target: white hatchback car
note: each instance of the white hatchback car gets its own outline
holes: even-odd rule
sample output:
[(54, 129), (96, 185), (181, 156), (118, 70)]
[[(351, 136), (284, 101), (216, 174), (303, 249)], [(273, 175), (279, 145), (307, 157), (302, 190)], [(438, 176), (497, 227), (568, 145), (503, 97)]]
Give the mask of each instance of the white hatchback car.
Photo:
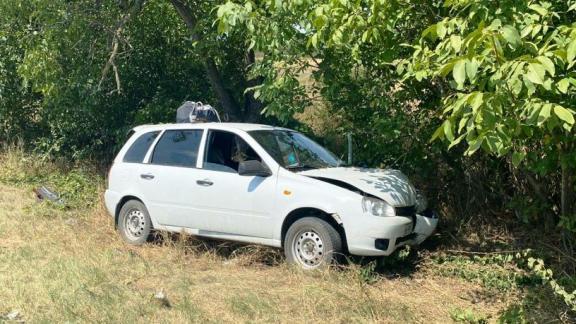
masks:
[(434, 212), (428, 209), (426, 201), (400, 171), (347, 167), (333, 154), (301, 133), (288, 129), (255, 124), (219, 123), (183, 124), (142, 125), (133, 129), (133, 134), (118, 154), (110, 171), (108, 189), (105, 193), (105, 203), (123, 239), (132, 244), (143, 244), (148, 238), (152, 230), (179, 232), (205, 237), (283, 247), (288, 261), (304, 268), (314, 268), (331, 263), (344, 253), (365, 256), (387, 256), (403, 245), (417, 245), (431, 235), (437, 226), (438, 218)]

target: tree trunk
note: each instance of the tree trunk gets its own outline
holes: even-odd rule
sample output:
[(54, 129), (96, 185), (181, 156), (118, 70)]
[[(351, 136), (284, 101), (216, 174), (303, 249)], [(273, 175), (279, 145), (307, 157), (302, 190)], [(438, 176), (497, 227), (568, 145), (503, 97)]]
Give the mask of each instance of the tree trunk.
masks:
[(212, 87), (216, 93), (218, 97), (223, 108), (223, 111), (225, 115), (225, 120), (236, 121), (241, 121), (241, 113), (238, 105), (229, 91), (225, 86), (217, 67), (214, 61), (210, 58), (205, 58), (204, 65), (207, 75)]
[[(573, 178), (573, 162), (566, 158), (565, 154), (571, 152), (571, 144), (566, 144), (567, 148), (564, 148), (560, 154), (561, 172), (561, 214), (562, 218), (571, 220), (576, 216), (574, 213), (574, 206), (575, 204), (573, 194), (574, 187)], [(573, 252), (573, 243), (574, 237), (570, 230), (564, 227), (562, 234), (562, 239), (565, 252), (572, 254)], [(574, 223), (569, 221), (568, 226)]]
[[(230, 120), (235, 121), (239, 121), (241, 116), (241, 111), (239, 106), (227, 87), (226, 87), (216, 64), (212, 58), (205, 54), (203, 64), (209, 81), (217, 96), (221, 105), (225, 116)], [(193, 10), (180, 0), (169, 0), (183, 20), (187, 27), (191, 35), (193, 41), (200, 41), (201, 39), (196, 30), (197, 20), (192, 11)]]
[[(245, 121), (250, 122), (258, 122), (261, 117), (261, 112), (263, 108), (263, 105), (261, 101), (254, 97), (254, 91), (250, 91), (245, 93), (245, 104), (244, 111)], [(249, 69), (255, 62), (255, 54), (253, 50), (249, 50), (246, 55), (246, 65)], [(247, 80), (246, 85), (248, 88), (253, 87), (257, 85), (262, 83), (262, 77), (258, 77), (253, 79)]]
[(571, 216), (572, 208), (571, 209), (572, 201), (571, 196), (572, 192), (571, 171), (567, 163), (563, 161), (561, 164), (561, 214), (563, 217), (567, 217)]

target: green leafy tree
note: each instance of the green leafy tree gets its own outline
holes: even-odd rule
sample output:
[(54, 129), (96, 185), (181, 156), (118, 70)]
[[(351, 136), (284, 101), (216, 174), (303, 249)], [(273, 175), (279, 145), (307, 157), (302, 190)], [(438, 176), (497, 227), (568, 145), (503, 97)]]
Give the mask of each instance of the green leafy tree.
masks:
[[(528, 170), (522, 173), (537, 197), (549, 207), (544, 211), (560, 210), (562, 226), (574, 229), (573, 202), (575, 156), (574, 151), (574, 59), (576, 48), (574, 40), (575, 1), (504, 1), (456, 0), (422, 2), (405, 0), (385, 1), (254, 1), (228, 2), (218, 8), (219, 28), (223, 33), (243, 27), (251, 34), (250, 45), (263, 53), (263, 59), (252, 71), (264, 77), (264, 83), (255, 90), (266, 104), (266, 112), (287, 118), (312, 105), (325, 104), (334, 115), (334, 124), (354, 133), (364, 142), (360, 151), (374, 158), (370, 164), (382, 161), (391, 162), (388, 156), (403, 156), (414, 169), (427, 165), (431, 176), (438, 166), (438, 157), (456, 170), (463, 168), (457, 157), (462, 152), (459, 143), (467, 143), (463, 153), (468, 157), (481, 148), (494, 156), (507, 159), (515, 167)], [(423, 142), (430, 138), (446, 140), (451, 151), (441, 152)], [(301, 75), (310, 71), (313, 84), (303, 83)], [(502, 171), (498, 177), (510, 182), (515, 176)], [(436, 162), (428, 162), (432, 154)]]
[[(262, 84), (254, 87), (255, 95), (265, 103), (265, 113), (286, 121), (301, 113), (323, 109), (327, 112), (328, 125), (321, 126), (320, 134), (334, 138), (336, 143), (340, 142), (336, 137), (348, 132), (353, 134), (356, 144), (355, 159), (371, 166), (400, 165), (406, 169), (433, 172), (433, 167), (424, 151), (428, 146), (425, 134), (432, 135), (430, 111), (439, 98), (433, 91), (426, 91), (427, 86), (410, 81), (402, 83), (392, 63), (396, 59), (408, 56), (411, 50), (401, 44), (408, 40), (415, 40), (424, 26), (433, 22), (429, 14), (433, 4), (410, 1), (242, 1), (226, 3), (218, 8), (218, 29), (225, 35), (240, 29), (248, 33), (248, 45), (262, 55), (251, 71), (263, 79)], [(413, 136), (413, 132), (418, 132), (420, 136)], [(317, 121), (312, 117), (311, 125)]]
[(441, 83), (444, 90), (442, 106), (443, 123), (433, 135), (433, 139), (440, 138), (446, 140), (452, 148), (462, 142), (467, 144), (466, 154), (470, 155), (480, 149), (499, 156), (508, 156), (516, 168), (524, 161), (527, 167), (543, 175), (554, 177), (554, 173), (560, 170), (562, 226), (576, 230), (574, 215), (574, 170), (576, 166), (575, 141), (573, 126), (576, 107), (576, 24), (576, 1), (498, 1), (498, 5), (487, 1), (465, 0), (444, 1), (441, 19), (424, 30), (419, 41), (413, 47), (412, 58), (397, 63), (400, 71), (417, 80), (428, 79)]

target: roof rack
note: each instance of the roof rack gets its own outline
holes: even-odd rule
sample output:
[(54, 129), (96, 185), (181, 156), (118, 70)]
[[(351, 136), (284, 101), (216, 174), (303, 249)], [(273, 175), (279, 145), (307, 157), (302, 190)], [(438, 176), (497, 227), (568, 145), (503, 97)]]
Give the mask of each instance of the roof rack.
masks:
[(193, 123), (216, 122), (222, 122), (216, 109), (210, 105), (200, 102), (186, 101), (177, 109), (176, 123)]

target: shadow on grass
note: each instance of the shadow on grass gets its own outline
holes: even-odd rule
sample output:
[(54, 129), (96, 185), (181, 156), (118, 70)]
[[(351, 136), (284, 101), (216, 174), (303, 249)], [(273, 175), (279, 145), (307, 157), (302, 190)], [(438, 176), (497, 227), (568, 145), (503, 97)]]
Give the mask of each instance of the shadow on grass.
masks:
[(198, 256), (201, 255), (210, 255), (215, 256), (225, 262), (231, 262), (235, 260), (241, 260), (241, 263), (246, 265), (269, 266), (276, 266), (284, 262), (284, 257), (280, 249), (258, 245), (200, 237), (177, 233), (161, 232), (155, 232), (151, 240), (151, 244), (162, 246), (169, 246), (174, 247), (182, 251), (186, 254)]
[[(240, 261), (241, 264), (248, 265), (271, 267), (278, 266), (285, 262), (283, 249), (257, 245), (212, 239), (176, 233), (156, 232), (151, 240), (151, 244), (162, 246), (170, 246), (179, 249), (185, 253), (193, 256), (204, 255), (212, 255), (225, 262), (233, 262)], [(339, 264), (336, 268), (344, 270), (351, 267), (365, 269), (377, 276), (383, 276), (389, 279), (405, 277), (410, 277), (417, 271), (422, 260), (421, 253), (428, 254), (436, 250), (440, 245), (439, 238), (432, 236), (418, 248), (408, 247), (400, 248), (390, 256), (382, 257), (367, 257), (348, 255), (342, 255)]]

